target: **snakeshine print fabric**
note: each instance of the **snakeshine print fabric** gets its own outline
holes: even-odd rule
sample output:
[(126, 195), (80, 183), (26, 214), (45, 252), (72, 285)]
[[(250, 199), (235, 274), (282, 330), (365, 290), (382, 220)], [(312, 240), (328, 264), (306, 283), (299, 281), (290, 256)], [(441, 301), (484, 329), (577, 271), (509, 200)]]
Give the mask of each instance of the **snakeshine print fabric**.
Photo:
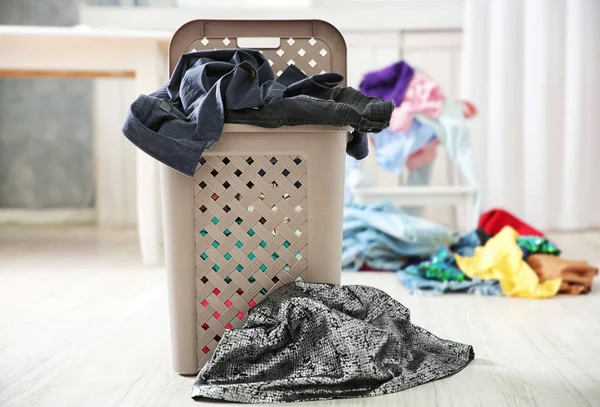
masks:
[(396, 392), (451, 375), (466, 367), (475, 356), (472, 346), (442, 339), (411, 323), (409, 310), (382, 291), (368, 286), (343, 286), (295, 282), (284, 286), (272, 294), (252, 310), (243, 328), (227, 330), (218, 345), (212, 358), (200, 372), (193, 386), (192, 396), (197, 400), (206, 398), (248, 403), (290, 402), (294, 401), (373, 396)]
[(555, 245), (544, 237), (532, 236), (521, 236), (517, 238), (517, 243), (523, 252), (523, 258), (526, 259), (531, 254), (547, 254), (556, 256), (560, 256), (561, 252)]
[(407, 273), (411, 275), (421, 277), (429, 280), (444, 281), (455, 281), (462, 282), (470, 279), (458, 268), (453, 254), (445, 246), (439, 246), (433, 254), (428, 259), (424, 260), (417, 264), (411, 265), (403, 269)]

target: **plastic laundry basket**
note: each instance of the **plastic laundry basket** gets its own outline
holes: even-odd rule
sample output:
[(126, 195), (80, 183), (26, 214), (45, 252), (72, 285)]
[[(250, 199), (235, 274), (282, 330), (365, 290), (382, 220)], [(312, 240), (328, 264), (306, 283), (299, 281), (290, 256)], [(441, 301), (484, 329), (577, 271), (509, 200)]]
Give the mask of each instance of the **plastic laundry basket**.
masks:
[[(340, 283), (345, 150), (347, 129), (324, 126), (299, 126), (268, 129), (245, 125), (226, 124), (221, 139), (204, 153), (192, 179), (162, 164), (161, 176), (172, 344), (174, 370), (183, 374), (195, 374), (208, 360), (225, 330), (242, 325), (249, 310), (275, 289), (300, 277), (309, 282)], [(342, 35), (330, 24), (320, 21), (208, 21), (196, 20), (183, 25), (172, 37), (169, 56), (171, 73), (182, 54), (195, 50), (239, 47), (261, 49), (277, 76), (290, 64), (295, 64), (308, 75), (331, 71), (346, 74), (346, 47)], [(257, 44), (269, 45), (261, 48)]]

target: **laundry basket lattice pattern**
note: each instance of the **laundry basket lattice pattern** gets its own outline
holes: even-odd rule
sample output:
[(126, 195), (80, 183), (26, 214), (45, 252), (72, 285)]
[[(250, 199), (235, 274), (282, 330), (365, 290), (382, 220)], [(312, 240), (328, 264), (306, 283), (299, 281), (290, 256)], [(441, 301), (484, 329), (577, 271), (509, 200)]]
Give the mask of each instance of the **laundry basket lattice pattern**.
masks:
[[(268, 60), (277, 78), (280, 76), (287, 66), (294, 64), (306, 74), (311, 75), (329, 72), (331, 68), (331, 53), (327, 44), (323, 40), (312, 38), (281, 38), (279, 47), (275, 49), (266, 49), (260, 50)], [(237, 48), (237, 38), (203, 38), (192, 42), (189, 47), (189, 51), (209, 50), (223, 48)]]
[(305, 277), (307, 269), (307, 168), (303, 158), (296, 156), (209, 156), (202, 158), (194, 176), (196, 289), (197, 326), (199, 366), (203, 366), (212, 353), (224, 329), (239, 328), (243, 323), (249, 310), (280, 285)]

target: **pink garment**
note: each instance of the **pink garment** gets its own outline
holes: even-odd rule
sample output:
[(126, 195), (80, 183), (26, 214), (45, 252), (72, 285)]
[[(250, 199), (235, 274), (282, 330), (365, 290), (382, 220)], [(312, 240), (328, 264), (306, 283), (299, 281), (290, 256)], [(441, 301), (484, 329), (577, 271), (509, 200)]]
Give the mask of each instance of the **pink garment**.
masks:
[(414, 170), (430, 163), (435, 159), (437, 147), (441, 142), (436, 138), (435, 139), (417, 151), (411, 154), (408, 158), (406, 162), (406, 167), (410, 170)]
[(402, 103), (393, 111), (390, 122), (390, 129), (394, 131), (409, 131), (415, 114), (422, 114), (432, 118), (436, 118), (443, 112), (443, 104), (445, 97), (439, 85), (432, 78), (422, 71), (415, 71), (412, 79), (408, 87)]
[(457, 102), (461, 104), (464, 117), (468, 119), (472, 118), (478, 114), (477, 108), (470, 102), (465, 100), (457, 100)]

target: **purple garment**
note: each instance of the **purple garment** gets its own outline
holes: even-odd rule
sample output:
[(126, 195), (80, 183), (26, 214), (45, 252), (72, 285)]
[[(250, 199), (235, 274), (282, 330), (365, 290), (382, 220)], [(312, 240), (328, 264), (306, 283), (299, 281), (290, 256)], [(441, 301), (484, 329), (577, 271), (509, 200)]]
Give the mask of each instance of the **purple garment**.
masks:
[(392, 65), (377, 71), (368, 73), (364, 76), (359, 88), (361, 92), (368, 96), (377, 97), (386, 101), (393, 100), (397, 108), (402, 103), (405, 93), (414, 75), (414, 69), (403, 60)]

